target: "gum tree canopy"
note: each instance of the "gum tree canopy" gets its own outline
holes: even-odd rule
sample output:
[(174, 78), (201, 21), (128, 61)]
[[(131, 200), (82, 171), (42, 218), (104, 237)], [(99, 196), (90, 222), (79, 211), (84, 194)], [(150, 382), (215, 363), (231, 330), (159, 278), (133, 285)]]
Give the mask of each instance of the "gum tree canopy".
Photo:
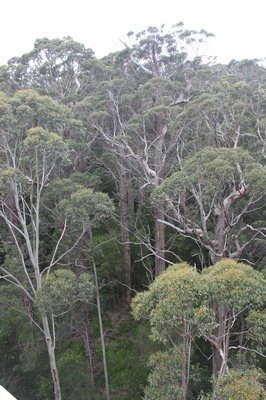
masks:
[[(263, 207), (263, 198), (266, 181), (266, 170), (252, 158), (248, 152), (240, 148), (206, 148), (186, 160), (180, 170), (165, 180), (154, 193), (155, 200), (158, 196), (165, 201), (165, 214), (167, 219), (164, 223), (183, 235), (192, 238), (208, 251), (212, 263), (226, 257), (238, 259), (250, 243), (260, 237), (265, 236), (266, 229), (260, 220), (260, 215), (255, 213)], [(256, 220), (250, 221), (250, 214), (255, 215)]]
[[(97, 205), (95, 211), (99, 220), (100, 202), (105, 200), (105, 208), (110, 210), (111, 204), (107, 195), (100, 193), (94, 193), (90, 190), (85, 188), (77, 188), (76, 193), (72, 193), (75, 198), (75, 204), (79, 203), (79, 209), (71, 208), (71, 200), (67, 204), (62, 200), (58, 205), (64, 215), (62, 223), (59, 227), (59, 236), (52, 244), (49, 254), (45, 254), (45, 242), (52, 240), (47, 230), (47, 219), (54, 219), (59, 208), (55, 206), (53, 210), (46, 208), (44, 202), (44, 195), (52, 181), (59, 177), (68, 161), (69, 150), (68, 144), (61, 136), (65, 128), (71, 130), (75, 125), (75, 121), (67, 107), (61, 105), (46, 96), (42, 96), (31, 90), (18, 91), (13, 97), (0, 96), (0, 138), (1, 142), (0, 153), (0, 216), (6, 230), (6, 236), (10, 240), (6, 243), (13, 261), (2, 264), (0, 268), (1, 278), (21, 291), (35, 311), (27, 316), (41, 331), (45, 340), (50, 364), (50, 369), (53, 382), (55, 400), (61, 400), (61, 391), (55, 353), (56, 338), (55, 333), (54, 314), (50, 312), (49, 307), (41, 307), (37, 313), (37, 297), (51, 269), (58, 268), (60, 261), (73, 251), (89, 227), (81, 223), (78, 230), (73, 230), (71, 238), (67, 237), (67, 233), (71, 218), (75, 219), (75, 215), (81, 215), (81, 204)], [(63, 204), (71, 209), (71, 214), (65, 212)], [(66, 249), (63, 244), (67, 238), (68, 244)], [(66, 284), (66, 273), (61, 276)]]
[[(145, 400), (166, 398), (170, 400), (176, 398), (182, 400), (190, 398), (189, 385), (193, 379), (194, 372), (190, 368), (193, 346), (197, 337), (202, 338), (210, 344), (212, 349), (212, 354), (214, 386), (214, 394), (219, 384), (221, 379), (229, 373), (229, 361), (234, 351), (256, 351), (257, 344), (261, 339), (260, 329), (262, 318), (256, 318), (256, 313), (262, 316), (261, 311), (266, 303), (265, 293), (266, 287), (266, 282), (262, 274), (248, 265), (228, 259), (224, 259), (200, 273), (194, 268), (184, 263), (171, 266), (150, 285), (148, 291), (135, 295), (132, 304), (134, 317), (138, 319), (143, 318), (147, 319), (150, 323), (153, 340), (160, 341), (165, 345), (169, 355), (157, 357), (157, 364), (152, 361), (154, 371), (150, 376), (150, 386), (147, 390)], [(160, 366), (160, 362), (162, 362), (160, 375), (155, 369)], [(171, 362), (173, 367), (179, 372), (171, 373)], [(159, 387), (154, 391), (154, 385)]]

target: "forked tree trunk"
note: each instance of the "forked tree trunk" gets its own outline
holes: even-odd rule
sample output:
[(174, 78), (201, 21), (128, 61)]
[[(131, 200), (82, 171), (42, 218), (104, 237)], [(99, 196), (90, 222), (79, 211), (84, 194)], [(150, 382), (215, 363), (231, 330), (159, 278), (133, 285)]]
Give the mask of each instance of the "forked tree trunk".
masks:
[(44, 314), (42, 317), (42, 323), (48, 354), (50, 366), (50, 368), (53, 384), (54, 392), (54, 396), (55, 400), (62, 400), (61, 393), (61, 389), (59, 379), (58, 371), (56, 363), (55, 350), (55, 346), (54, 339), (51, 334), (48, 319), (48, 317)]

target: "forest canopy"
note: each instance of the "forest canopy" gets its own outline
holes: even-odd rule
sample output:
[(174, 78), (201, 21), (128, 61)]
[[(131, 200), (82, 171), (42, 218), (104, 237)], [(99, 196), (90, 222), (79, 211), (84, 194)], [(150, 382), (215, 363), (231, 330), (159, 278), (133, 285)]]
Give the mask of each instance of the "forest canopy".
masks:
[(266, 70), (257, 60), (231, 61), (228, 66), (192, 53), (192, 45), (199, 46), (213, 34), (203, 31), (187, 30), (181, 22), (168, 29), (164, 27), (150, 27), (139, 33), (130, 32), (122, 50), (97, 59), (92, 50), (68, 37), (61, 39), (37, 39), (32, 50), (0, 67), (0, 357), (0, 384), (21, 400), (137, 400), (261, 400), (265, 398), (265, 348), (266, 316), (265, 244), (266, 226), (265, 194), (266, 180)]

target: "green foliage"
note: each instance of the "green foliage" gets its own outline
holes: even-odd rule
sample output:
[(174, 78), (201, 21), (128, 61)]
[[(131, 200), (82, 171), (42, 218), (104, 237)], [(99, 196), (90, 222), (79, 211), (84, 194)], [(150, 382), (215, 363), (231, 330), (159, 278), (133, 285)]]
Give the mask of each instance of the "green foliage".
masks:
[(55, 133), (47, 131), (41, 127), (30, 128), (26, 133), (26, 137), (22, 146), (22, 164), (27, 174), (28, 172), (33, 179), (44, 179), (45, 175), (48, 174), (54, 164), (59, 164), (66, 160), (67, 154), (67, 149), (65, 144), (59, 135)]
[(150, 374), (148, 379), (149, 385), (145, 390), (145, 400), (182, 400), (183, 398), (181, 390), (180, 373), (181, 375), (180, 356), (176, 350), (170, 350), (172, 351), (160, 352), (156, 353), (150, 357), (149, 365), (152, 369), (152, 373)]
[(230, 375), (223, 378), (219, 383), (217, 391), (217, 398), (220, 400), (261, 400), (265, 399), (265, 392), (263, 384), (265, 381), (265, 375), (260, 371), (254, 370), (256, 369), (251, 370), (241, 371), (231, 371)]
[[(63, 399), (97, 400), (103, 397), (104, 378), (98, 325), (94, 305), (95, 284), (89, 272), (92, 254), (97, 266), (111, 391), (113, 400), (135, 400), (143, 397), (147, 400), (183, 399), (182, 380), (190, 369), (187, 399), (196, 398), (201, 390), (206, 393), (204, 398), (211, 399), (211, 352), (223, 336), (228, 343), (228, 375), (218, 381), (216, 400), (262, 399), (264, 379), (260, 371), (251, 368), (253, 364), (263, 366), (262, 353), (265, 347), (265, 280), (259, 271), (265, 264), (264, 234), (265, 218), (263, 197), (266, 185), (265, 164), (265, 69), (252, 60), (233, 61), (228, 65), (204, 63), (201, 57), (191, 55), (191, 47), (197, 47), (212, 35), (207, 32), (187, 30), (181, 22), (171, 27), (150, 27), (137, 35), (130, 31), (125, 49), (97, 60), (91, 51), (69, 37), (61, 39), (38, 38), (32, 51), (0, 67), (0, 117), (0, 222), (1, 238), (0, 259), (1, 275), (7, 282), (0, 281), (0, 381), (20, 399), (52, 400), (53, 392), (45, 343), (38, 330), (41, 310), (60, 317), (56, 319), (56, 353)], [(167, 215), (165, 221), (178, 229), (165, 229), (165, 255), (168, 261), (185, 260), (198, 268), (183, 263), (171, 266), (152, 283), (156, 249), (154, 207), (158, 202)], [(123, 263), (124, 242), (120, 230), (124, 221), (129, 235), (132, 293), (150, 284), (146, 291), (135, 296), (132, 302), (133, 316), (146, 322), (131, 321), (124, 297), (125, 269)], [(93, 389), (83, 342), (90, 343), (93, 358), (95, 385)], [(256, 268), (226, 258), (204, 270), (217, 257), (244, 257)], [(119, 218), (122, 204), (128, 211), (123, 223)], [(34, 274), (37, 267), (41, 275), (39, 281)], [(49, 261), (58, 260), (49, 270)], [(41, 287), (35, 299), (35, 286)], [(21, 291), (20, 284), (31, 294)]]
[(213, 265), (203, 271), (202, 275), (203, 281), (203, 288), (210, 303), (216, 303), (233, 308), (235, 312), (243, 310), (247, 306), (251, 308), (262, 306), (266, 301), (266, 282), (261, 273), (250, 266), (243, 263), (237, 263), (235, 260), (225, 259)]
[(248, 337), (249, 337), (253, 345), (255, 345), (259, 350), (263, 352), (266, 346), (266, 311), (264, 310), (251, 310), (248, 315), (247, 318), (247, 322), (249, 329)]
[(43, 280), (42, 287), (37, 294), (37, 304), (40, 309), (53, 314), (62, 314), (68, 311), (78, 302), (91, 303), (94, 296), (94, 286), (93, 279), (90, 274), (84, 273), (78, 276), (70, 270), (63, 269), (59, 269), (48, 274)]
[(109, 319), (105, 319), (104, 324), (107, 329), (106, 342), (107, 357), (112, 397), (116, 400), (134, 400), (143, 396), (144, 386), (146, 385), (149, 371), (147, 361), (151, 354), (158, 349), (157, 345), (149, 340), (147, 333), (148, 328), (146, 324), (134, 322), (128, 313), (128, 307), (118, 313), (113, 313), (109, 312)]
[(152, 336), (155, 340), (163, 341), (167, 343), (172, 332), (174, 337), (180, 335), (182, 337), (186, 324), (190, 325), (191, 329), (196, 330), (195, 322), (198, 321), (198, 316), (203, 298), (203, 292), (200, 285), (200, 274), (193, 268), (184, 263), (171, 266), (154, 281), (146, 292), (137, 294), (132, 301), (133, 316), (138, 319), (144, 317), (148, 318), (151, 324)]
[(96, 396), (93, 392), (93, 388), (87, 370), (86, 360), (82, 346), (80, 342), (73, 343), (67, 342), (60, 350), (60, 354), (58, 358), (58, 366), (62, 384), (62, 397), (70, 400), (74, 400), (78, 399), (83, 400), (96, 400)]
[[(217, 323), (226, 325), (227, 318), (233, 318), (235, 322), (246, 309), (254, 309), (265, 306), (266, 282), (262, 274), (248, 265), (228, 259), (224, 259), (214, 265), (204, 269), (202, 273), (184, 263), (171, 266), (154, 281), (146, 292), (138, 293), (132, 300), (133, 316), (138, 319), (143, 318), (149, 319), (153, 340), (161, 341), (174, 351), (172, 345), (177, 350), (180, 346), (178, 362), (182, 366), (182, 350), (186, 345), (183, 338), (201, 337), (212, 342), (216, 341), (215, 330)], [(176, 375), (178, 370), (175, 366), (171, 372), (171, 358), (173, 354), (156, 358), (153, 364), (154, 370), (150, 376), (150, 385), (147, 391), (147, 399), (157, 398), (161, 399), (174, 397), (171, 391), (172, 384), (166, 379), (170, 372), (175, 378), (171, 377), (175, 386), (177, 381)], [(256, 312), (250, 313), (249, 322), (251, 328), (250, 335), (258, 336), (257, 340), (262, 344), (263, 336), (263, 320), (260, 314)], [(226, 333), (220, 329), (220, 334), (224, 338)], [(159, 367), (161, 360), (163, 366)], [(169, 363), (165, 367), (165, 362)], [(178, 386), (173, 388), (177, 390)], [(166, 390), (170, 391), (168, 395)]]
[(68, 217), (71, 221), (73, 225), (77, 224), (86, 227), (99, 226), (103, 220), (111, 216), (111, 214), (114, 209), (112, 201), (108, 196), (109, 195), (99, 192), (95, 192), (91, 189), (83, 188), (70, 195), (70, 199), (63, 200), (59, 203), (58, 207), (62, 213)]
[[(187, 159), (184, 163), (182, 170), (174, 174), (163, 182), (163, 183), (155, 192), (155, 197), (162, 195), (165, 193), (173, 197), (197, 187), (197, 185), (201, 185), (203, 196), (203, 202), (208, 204), (212, 199), (215, 194), (220, 197), (227, 193), (229, 194), (233, 184), (240, 187), (241, 183), (241, 179), (245, 178), (246, 184), (250, 184), (255, 193), (260, 193), (262, 188), (265, 187), (266, 177), (264, 169), (258, 164), (256, 164), (248, 152), (239, 148), (206, 148)], [(239, 170), (237, 164), (242, 171), (241, 177), (239, 174)]]

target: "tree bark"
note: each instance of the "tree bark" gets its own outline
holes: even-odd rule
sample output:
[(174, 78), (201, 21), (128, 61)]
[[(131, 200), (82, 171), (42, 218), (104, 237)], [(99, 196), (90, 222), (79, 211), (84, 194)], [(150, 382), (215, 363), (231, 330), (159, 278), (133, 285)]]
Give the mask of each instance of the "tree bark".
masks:
[(99, 290), (98, 279), (97, 269), (94, 260), (92, 261), (93, 267), (94, 276), (95, 280), (96, 292), (97, 307), (99, 324), (100, 332), (100, 337), (102, 350), (103, 362), (104, 371), (105, 383), (105, 391), (106, 399), (109, 400), (111, 399), (110, 394), (109, 385), (109, 381), (107, 365), (106, 354), (105, 344), (103, 328), (102, 320), (101, 307)]
[(228, 369), (228, 352), (230, 335), (232, 320), (232, 314), (230, 310), (226, 309), (224, 305), (218, 304), (214, 306), (214, 310), (216, 314), (217, 326), (214, 328), (212, 337), (213, 337), (212, 349), (213, 351), (213, 376), (216, 378), (220, 378), (224, 376)]
[(61, 393), (61, 389), (59, 379), (58, 371), (56, 363), (55, 350), (55, 344), (51, 334), (47, 315), (43, 315), (42, 318), (42, 322), (43, 328), (48, 354), (52, 379), (53, 380), (54, 396), (55, 400), (62, 400)]
[(124, 270), (123, 282), (125, 286), (125, 291), (124, 293), (125, 299), (129, 304), (131, 297), (131, 254), (129, 234), (129, 223), (128, 221), (130, 212), (129, 201), (129, 190), (128, 186), (130, 182), (127, 181), (127, 175), (126, 170), (121, 168), (121, 172), (119, 178), (119, 183), (120, 205), (120, 225), (122, 248), (122, 258)]
[(214, 264), (220, 260), (226, 257), (225, 250), (226, 252), (225, 239), (226, 217), (226, 212), (223, 206), (224, 205), (219, 205), (216, 212), (217, 218), (214, 233), (213, 248), (214, 252), (210, 251), (210, 257), (212, 264)]

